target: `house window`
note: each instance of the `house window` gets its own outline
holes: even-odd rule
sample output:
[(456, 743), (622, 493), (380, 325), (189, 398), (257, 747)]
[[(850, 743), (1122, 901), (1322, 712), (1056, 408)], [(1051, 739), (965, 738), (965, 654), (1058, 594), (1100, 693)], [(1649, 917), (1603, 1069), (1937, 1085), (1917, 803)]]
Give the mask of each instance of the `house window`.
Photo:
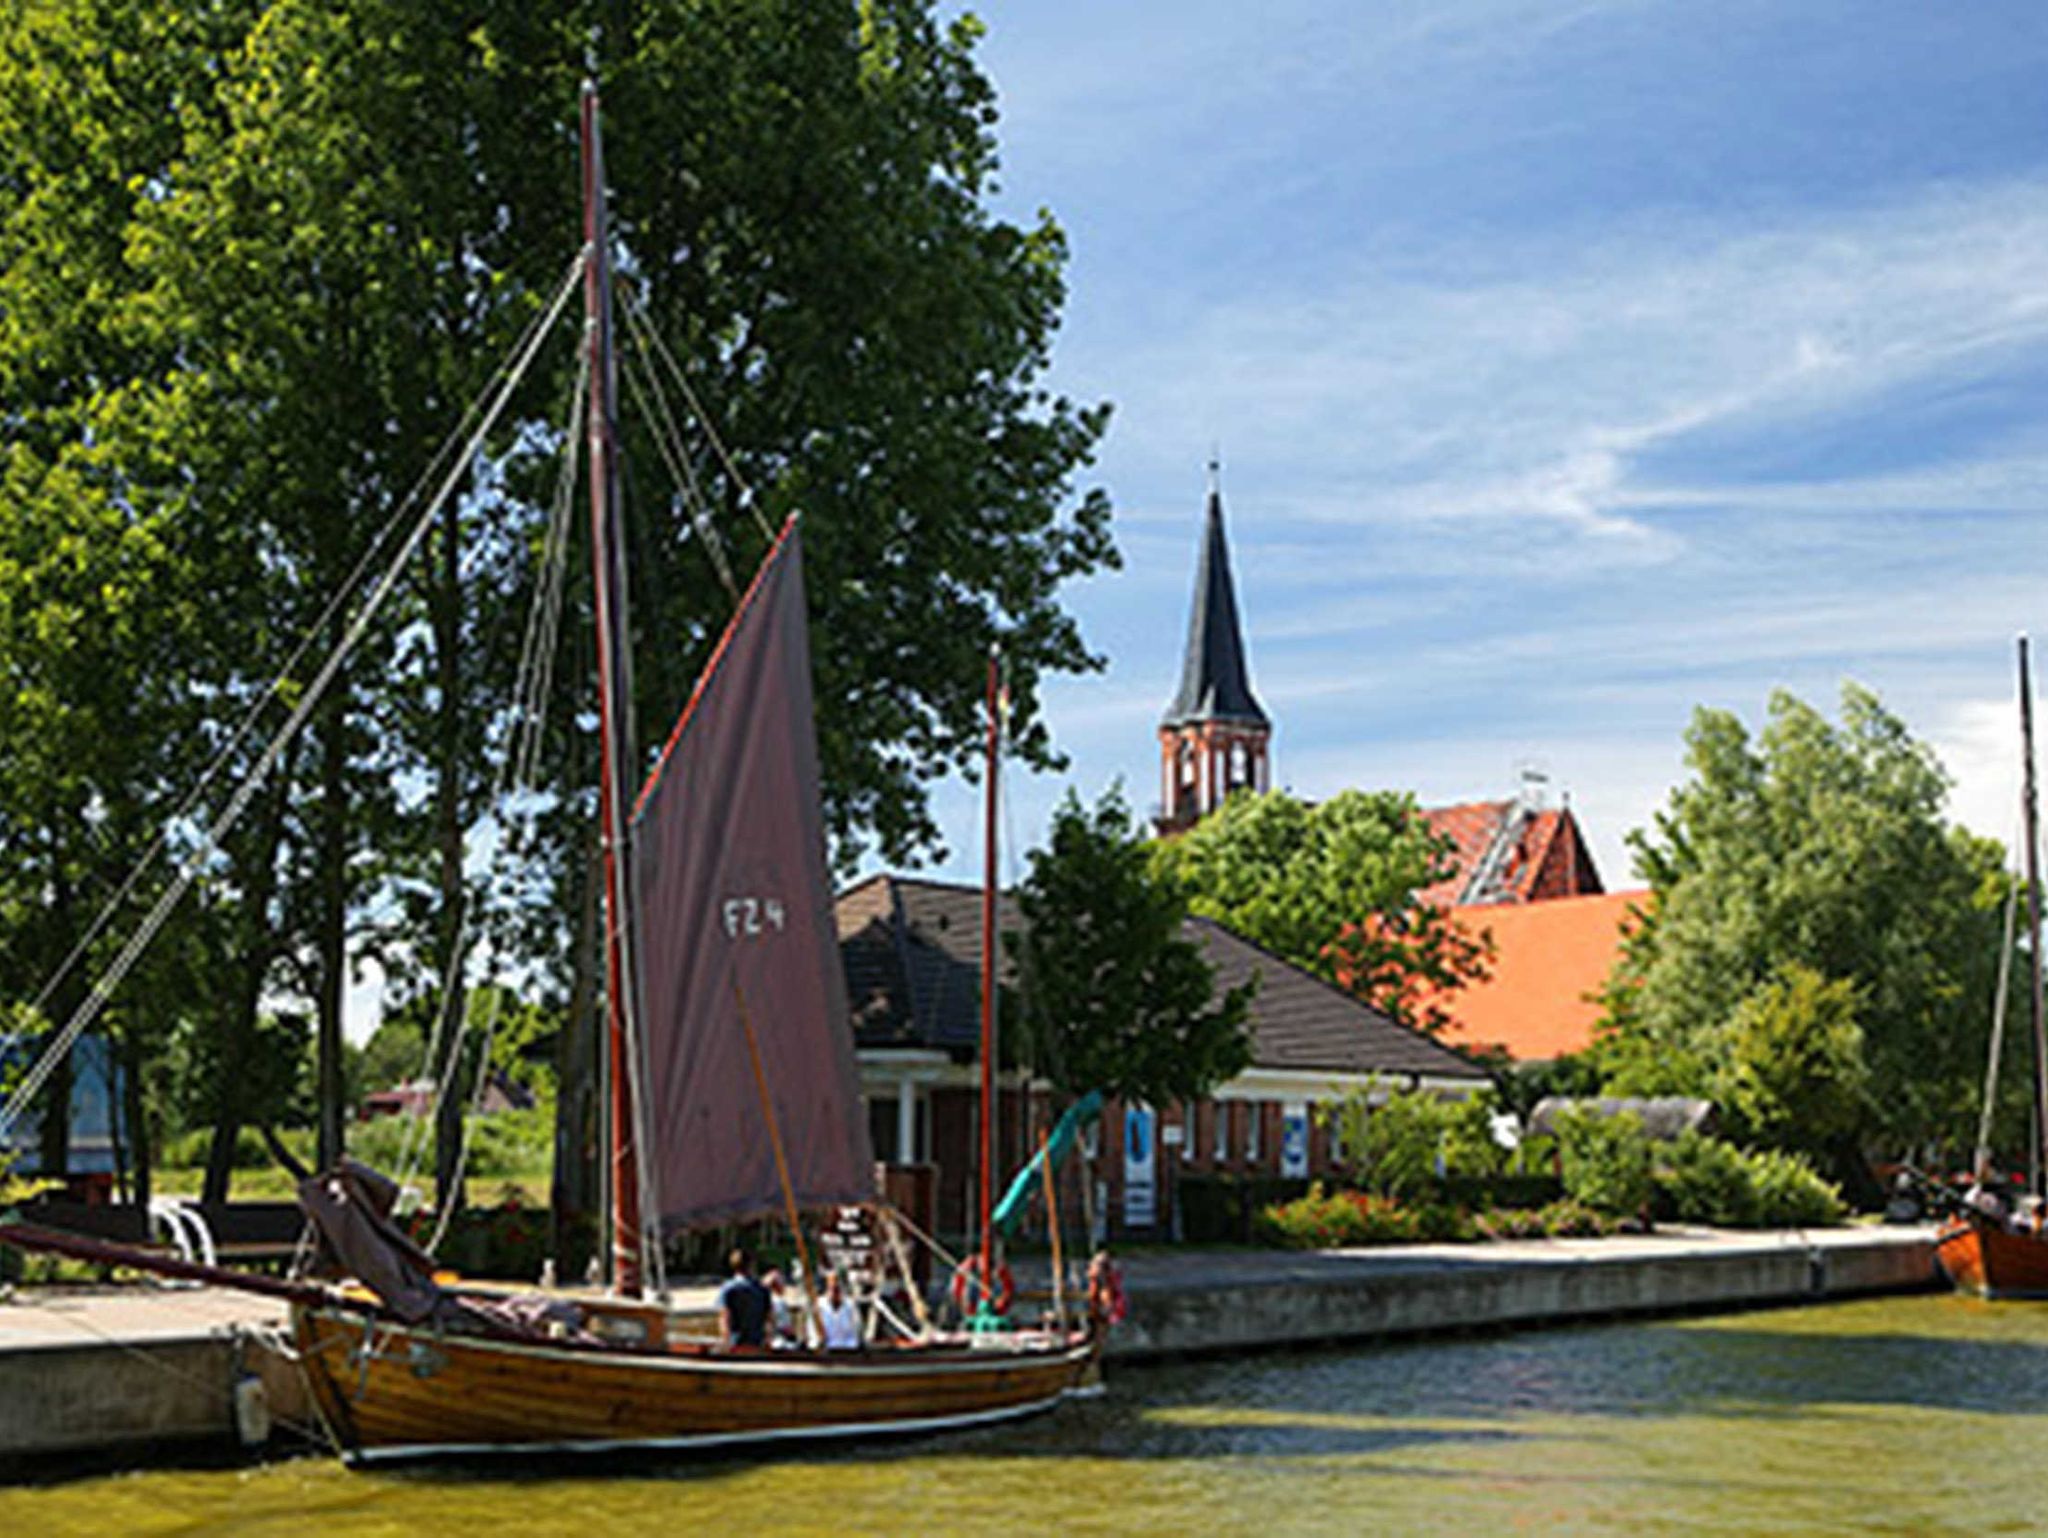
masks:
[(1197, 1141), (1197, 1102), (1187, 1101), (1182, 1104), (1181, 1131), (1181, 1157), (1183, 1162), (1191, 1164), (1196, 1160), (1198, 1152)]
[(1213, 1162), (1219, 1167), (1226, 1165), (1230, 1158), (1229, 1137), (1229, 1107), (1221, 1101), (1211, 1101)]
[(1254, 1101), (1246, 1106), (1245, 1161), (1251, 1165), (1256, 1165), (1260, 1157), (1260, 1124), (1262, 1120), (1263, 1105)]

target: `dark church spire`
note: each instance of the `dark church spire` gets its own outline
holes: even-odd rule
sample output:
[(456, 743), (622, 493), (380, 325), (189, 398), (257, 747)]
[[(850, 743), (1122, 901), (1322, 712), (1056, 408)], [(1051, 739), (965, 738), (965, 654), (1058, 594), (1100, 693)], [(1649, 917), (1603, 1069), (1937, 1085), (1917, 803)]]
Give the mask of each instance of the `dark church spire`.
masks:
[(1168, 728), (1206, 722), (1229, 722), (1266, 727), (1270, 722), (1251, 689), (1229, 559), (1218, 476), (1219, 462), (1211, 458), (1210, 485), (1179, 688), (1161, 723)]

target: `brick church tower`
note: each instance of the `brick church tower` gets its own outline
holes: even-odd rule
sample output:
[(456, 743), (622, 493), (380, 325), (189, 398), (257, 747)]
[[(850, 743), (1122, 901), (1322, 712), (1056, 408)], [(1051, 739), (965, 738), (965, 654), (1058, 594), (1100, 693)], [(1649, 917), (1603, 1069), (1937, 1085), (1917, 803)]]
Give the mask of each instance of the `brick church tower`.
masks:
[(1231, 572), (1216, 465), (1212, 461), (1210, 485), (1179, 688), (1160, 725), (1161, 771), (1160, 813), (1154, 822), (1161, 835), (1182, 831), (1222, 804), (1232, 791), (1245, 787), (1261, 793), (1269, 788), (1271, 723), (1252, 693)]

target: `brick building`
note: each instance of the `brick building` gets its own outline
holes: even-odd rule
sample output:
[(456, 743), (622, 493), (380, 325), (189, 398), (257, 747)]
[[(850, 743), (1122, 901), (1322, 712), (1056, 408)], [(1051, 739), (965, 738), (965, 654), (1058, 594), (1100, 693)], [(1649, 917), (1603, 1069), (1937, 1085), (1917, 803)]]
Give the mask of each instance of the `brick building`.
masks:
[[(1248, 1020), (1253, 1062), (1203, 1102), (1155, 1108), (1108, 1105), (1098, 1135), (1108, 1143), (1096, 1161), (1102, 1210), (1111, 1234), (1144, 1238), (1170, 1237), (1178, 1182), (1184, 1175), (1329, 1175), (1339, 1155), (1315, 1120), (1314, 1107), (1370, 1085), (1422, 1085), (1456, 1093), (1483, 1086), (1486, 1074), (1463, 1057), (1206, 919), (1192, 918), (1185, 929), (1214, 969), (1219, 990), (1259, 977)], [(977, 1181), (980, 891), (969, 886), (880, 874), (844, 890), (836, 905), (863, 1087), (877, 1159), (892, 1164), (930, 1164), (936, 1171), (935, 1222), (948, 1234), (967, 1230)], [(998, 1176), (1018, 1169), (1052, 1114), (1043, 1085), (1025, 1095), (1021, 1074), (1011, 1073), (998, 1096)], [(1015, 908), (1003, 900), (998, 927), (1016, 928)]]

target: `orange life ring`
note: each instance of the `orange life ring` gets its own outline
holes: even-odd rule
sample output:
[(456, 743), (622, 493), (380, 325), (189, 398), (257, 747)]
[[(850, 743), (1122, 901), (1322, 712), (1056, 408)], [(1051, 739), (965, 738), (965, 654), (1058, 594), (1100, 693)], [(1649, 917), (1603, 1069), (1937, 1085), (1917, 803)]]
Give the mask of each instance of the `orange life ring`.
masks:
[(986, 1296), (991, 1312), (1000, 1315), (1008, 1314), (1014, 1295), (1014, 1279), (1008, 1263), (999, 1259), (994, 1263), (993, 1287), (985, 1286), (981, 1273), (981, 1257), (975, 1254), (960, 1262), (953, 1273), (950, 1291), (955, 1306), (964, 1314), (970, 1311), (969, 1297), (971, 1289), (980, 1291)]

